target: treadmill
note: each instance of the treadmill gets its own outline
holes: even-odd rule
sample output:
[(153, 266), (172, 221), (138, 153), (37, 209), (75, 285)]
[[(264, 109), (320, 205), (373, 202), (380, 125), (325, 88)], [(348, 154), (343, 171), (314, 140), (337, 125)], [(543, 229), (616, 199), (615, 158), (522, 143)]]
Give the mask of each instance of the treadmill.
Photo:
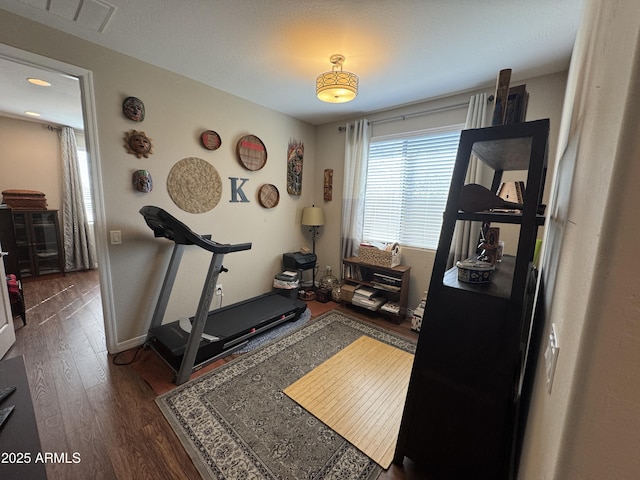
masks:
[[(160, 207), (146, 206), (139, 210), (147, 224), (153, 231), (155, 237), (164, 237), (174, 242), (174, 247), (157, 302), (145, 344), (150, 347), (176, 372), (174, 382), (179, 385), (187, 381), (193, 372), (214, 361), (232, 353), (246, 344), (251, 337), (287, 321), (296, 321), (306, 309), (305, 302), (287, 297), (277, 292), (271, 292), (215, 310), (209, 311), (219, 274), (228, 270), (221, 265), (225, 254), (251, 249), (252, 243), (232, 244), (221, 244), (211, 240), (210, 235), (200, 236)], [(188, 245), (195, 245), (213, 254), (195, 316), (164, 324), (162, 322), (184, 249)]]

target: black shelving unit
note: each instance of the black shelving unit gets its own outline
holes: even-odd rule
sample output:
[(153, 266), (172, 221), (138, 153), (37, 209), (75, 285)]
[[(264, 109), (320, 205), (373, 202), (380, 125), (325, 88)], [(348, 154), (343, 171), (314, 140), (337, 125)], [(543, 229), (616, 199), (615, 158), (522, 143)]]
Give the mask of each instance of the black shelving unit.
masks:
[[(497, 480), (514, 478), (516, 474), (517, 442), (524, 424), (518, 420), (525, 417), (520, 411), (522, 378), (524, 374), (536, 281), (536, 272), (532, 263), (538, 228), (544, 224), (544, 216), (537, 213), (542, 197), (546, 173), (549, 121), (545, 120), (468, 130), (462, 132), (429, 289), (394, 461), (400, 464), (407, 456), (423, 466), (434, 480), (467, 478)], [(519, 224), (517, 252), (514, 256), (505, 256), (494, 272), (491, 283), (478, 285), (458, 281), (457, 267), (446, 269), (456, 224), (466, 220), (480, 222), (484, 225)], [(490, 190), (497, 192), (505, 171), (521, 171), (526, 183), (523, 209), (515, 213), (489, 212), (466, 213), (459, 210), (459, 199), (472, 153), (494, 171)]]
[(64, 274), (64, 256), (57, 210), (26, 210), (12, 209), (12, 217), (14, 238), (15, 242), (11, 248), (10, 253), (14, 258), (19, 275), (22, 280), (27, 280), (34, 277), (53, 274), (57, 275)]

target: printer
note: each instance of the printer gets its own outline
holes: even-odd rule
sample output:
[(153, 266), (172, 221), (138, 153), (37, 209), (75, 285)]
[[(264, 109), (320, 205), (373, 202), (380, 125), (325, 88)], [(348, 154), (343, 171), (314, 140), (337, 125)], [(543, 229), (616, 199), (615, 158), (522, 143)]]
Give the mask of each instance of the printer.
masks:
[(306, 270), (314, 268), (316, 264), (317, 260), (317, 256), (313, 253), (291, 252), (293, 253), (283, 253), (283, 265), (285, 269), (292, 270)]

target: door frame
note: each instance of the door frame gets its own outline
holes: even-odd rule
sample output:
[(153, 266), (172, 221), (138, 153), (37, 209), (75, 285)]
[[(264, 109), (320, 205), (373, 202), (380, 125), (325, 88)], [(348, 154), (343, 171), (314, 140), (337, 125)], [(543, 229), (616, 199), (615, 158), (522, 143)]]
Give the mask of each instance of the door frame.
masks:
[[(0, 285), (0, 359), (2, 359), (14, 343), (16, 339), (14, 327), (13, 318), (7, 284), (5, 280), (6, 276), (4, 265), (4, 260), (0, 254), (0, 281), (2, 281), (2, 285)], [(0, 252), (2, 252), (2, 248), (0, 244)]]
[(108, 249), (106, 220), (99, 148), (97, 124), (92, 71), (46, 57), (22, 50), (0, 43), (0, 57), (7, 60), (61, 73), (78, 78), (81, 92), (81, 99), (85, 131), (86, 149), (89, 157), (91, 169), (92, 195), (95, 216), (94, 225), (96, 247), (105, 332), (106, 344), (109, 353), (115, 353), (117, 349), (116, 343), (115, 312), (110, 264)]

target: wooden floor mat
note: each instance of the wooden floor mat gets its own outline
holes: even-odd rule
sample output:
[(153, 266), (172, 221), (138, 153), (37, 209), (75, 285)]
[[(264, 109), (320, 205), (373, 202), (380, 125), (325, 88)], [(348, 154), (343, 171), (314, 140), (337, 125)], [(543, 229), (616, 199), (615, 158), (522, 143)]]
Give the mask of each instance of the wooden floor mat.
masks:
[(386, 470), (391, 464), (398, 435), (413, 359), (413, 355), (369, 337), (363, 336), (285, 389), (284, 393), (351, 443)]

